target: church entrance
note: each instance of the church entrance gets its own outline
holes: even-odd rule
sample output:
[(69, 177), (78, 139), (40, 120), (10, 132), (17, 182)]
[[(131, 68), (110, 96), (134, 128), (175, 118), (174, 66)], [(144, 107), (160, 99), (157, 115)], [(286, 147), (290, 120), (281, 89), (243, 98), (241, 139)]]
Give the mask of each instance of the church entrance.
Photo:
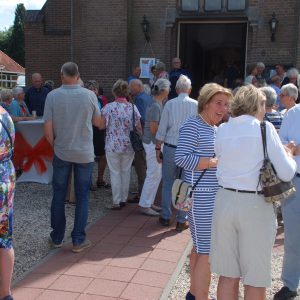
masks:
[(235, 76), (244, 78), (246, 56), (247, 22), (239, 23), (219, 23), (213, 22), (197, 23), (183, 22), (179, 24), (179, 54), (184, 66), (192, 75), (193, 87), (193, 96), (197, 98), (199, 88), (208, 82), (216, 82), (222, 84), (224, 83), (224, 78), (228, 76), (228, 71), (232, 76), (232, 68)]

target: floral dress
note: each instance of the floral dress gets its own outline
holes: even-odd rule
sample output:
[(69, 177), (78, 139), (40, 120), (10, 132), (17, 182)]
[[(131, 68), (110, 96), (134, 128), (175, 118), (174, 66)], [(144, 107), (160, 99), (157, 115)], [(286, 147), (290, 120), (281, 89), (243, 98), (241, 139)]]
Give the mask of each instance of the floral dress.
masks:
[(101, 111), (106, 120), (106, 132), (105, 151), (108, 152), (124, 153), (133, 152), (129, 136), (133, 126), (133, 113), (132, 109), (134, 106), (135, 120), (136, 126), (139, 120), (140, 120), (141, 116), (136, 106), (126, 101), (120, 102), (116, 101), (113, 102), (106, 105)]
[[(0, 122), (0, 248), (8, 248), (8, 249), (12, 247), (12, 236), (13, 214), (13, 202), (15, 186), (15, 172), (13, 164), (11, 159), (12, 151), (12, 146), (10, 140), (6, 131)], [(4, 109), (0, 109), (0, 118), (4, 123), (9, 131), (13, 142), (15, 137), (15, 132), (14, 125), (8, 113)]]

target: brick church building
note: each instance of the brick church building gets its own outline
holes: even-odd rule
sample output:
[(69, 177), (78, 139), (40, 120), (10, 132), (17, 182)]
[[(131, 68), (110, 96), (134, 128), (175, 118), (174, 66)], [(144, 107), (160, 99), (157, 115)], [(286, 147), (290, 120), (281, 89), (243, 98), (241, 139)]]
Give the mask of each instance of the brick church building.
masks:
[[(60, 66), (65, 62), (70, 60), (78, 63), (83, 80), (98, 79), (108, 95), (114, 81), (119, 78), (127, 78), (132, 67), (138, 64), (141, 57), (153, 57), (166, 63), (169, 69), (172, 57), (179, 56), (192, 75), (197, 86), (212, 79), (230, 62), (235, 62), (244, 73), (246, 64), (262, 61), (268, 66), (279, 63), (300, 68), (300, 0), (131, 0), (48, 0), (40, 11), (27, 10), (25, 27), (26, 61), (27, 80), (33, 72), (42, 72), (44, 79), (54, 79), (58, 87)], [(144, 25), (147, 32), (143, 32), (144, 15), (146, 19)]]

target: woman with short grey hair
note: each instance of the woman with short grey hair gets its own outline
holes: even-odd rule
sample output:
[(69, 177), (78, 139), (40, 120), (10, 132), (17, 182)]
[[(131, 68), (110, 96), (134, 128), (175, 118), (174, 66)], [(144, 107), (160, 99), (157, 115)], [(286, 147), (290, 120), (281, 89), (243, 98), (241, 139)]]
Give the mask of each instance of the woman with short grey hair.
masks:
[(265, 94), (266, 98), (266, 111), (264, 119), (266, 121), (268, 121), (272, 123), (277, 131), (279, 131), (282, 121), (283, 117), (281, 113), (277, 111), (273, 108), (277, 98), (277, 95), (274, 89), (270, 87), (261, 87), (260, 90)]
[(158, 127), (163, 107), (163, 102), (167, 100), (170, 88), (170, 82), (166, 79), (161, 78), (156, 81), (152, 88), (153, 99), (146, 111), (145, 124), (144, 128), (143, 141), (143, 145), (145, 150), (146, 156), (147, 169), (146, 178), (144, 182), (142, 191), (139, 203), (141, 213), (151, 216), (160, 216), (159, 212), (157, 212), (161, 210), (157, 206), (153, 205), (159, 184), (160, 184), (162, 173), (162, 165), (157, 162), (156, 158), (155, 141), (156, 143), (155, 137)]
[(25, 98), (25, 94), (23, 88), (19, 87), (14, 87), (12, 91), (14, 99), (17, 101), (20, 107), (20, 113), (19, 117), (29, 117), (31, 116), (28, 108), (24, 100)]

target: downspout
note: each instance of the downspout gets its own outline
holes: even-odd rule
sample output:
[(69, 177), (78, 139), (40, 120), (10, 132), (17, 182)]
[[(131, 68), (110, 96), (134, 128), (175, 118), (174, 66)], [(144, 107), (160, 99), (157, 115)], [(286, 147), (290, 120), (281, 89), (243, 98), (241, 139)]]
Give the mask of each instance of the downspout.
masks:
[(298, 13), (297, 18), (296, 35), (296, 43), (295, 60), (295, 64), (297, 68), (300, 68), (300, 44), (299, 46), (300, 40), (300, 1), (298, 0), (297, 3), (297, 11)]
[(71, 28), (70, 33), (70, 61), (73, 61), (74, 57), (73, 41), (74, 33), (73, 27), (74, 23), (73, 12), (74, 12), (73, 5), (73, 0), (71, 0), (71, 13), (70, 24)]

